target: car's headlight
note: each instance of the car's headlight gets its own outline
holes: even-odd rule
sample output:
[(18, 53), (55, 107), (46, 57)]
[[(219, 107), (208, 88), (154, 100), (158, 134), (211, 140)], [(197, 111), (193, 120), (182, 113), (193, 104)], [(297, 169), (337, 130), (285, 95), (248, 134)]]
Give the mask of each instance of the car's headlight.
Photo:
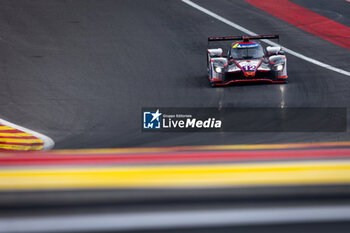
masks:
[(215, 71), (218, 73), (221, 73), (223, 69), (220, 67), (215, 67)]
[(275, 70), (279, 71), (283, 70), (283, 64), (279, 64), (275, 66)]

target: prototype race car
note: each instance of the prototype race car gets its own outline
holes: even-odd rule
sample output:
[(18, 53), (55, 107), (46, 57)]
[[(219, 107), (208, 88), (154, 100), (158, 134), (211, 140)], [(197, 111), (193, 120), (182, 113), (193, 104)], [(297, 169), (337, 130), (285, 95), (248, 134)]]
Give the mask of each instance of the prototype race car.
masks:
[[(225, 85), (237, 82), (260, 81), (275, 83), (288, 83), (287, 66), (287, 60), (281, 46), (277, 46), (275, 47), (269, 46), (264, 49), (260, 43), (256, 41), (251, 41), (251, 39), (257, 40), (262, 39), (279, 39), (279, 35), (261, 35), (257, 36), (240, 36), (218, 37), (212, 37), (208, 38), (207, 60), (209, 79), (212, 86)], [(233, 41), (236, 40), (240, 40), (240, 42), (231, 42), (225, 57), (223, 48), (210, 48), (211, 42), (218, 41)]]

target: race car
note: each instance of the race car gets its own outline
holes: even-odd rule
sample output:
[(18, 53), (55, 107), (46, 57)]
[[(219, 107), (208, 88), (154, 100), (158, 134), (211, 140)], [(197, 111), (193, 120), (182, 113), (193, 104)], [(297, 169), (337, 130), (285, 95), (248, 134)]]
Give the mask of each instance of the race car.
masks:
[[(255, 82), (288, 83), (287, 66), (287, 60), (281, 46), (268, 46), (264, 49), (260, 42), (254, 40), (269, 39), (279, 39), (279, 35), (260, 35), (256, 36), (239, 36), (217, 37), (208, 37), (207, 60), (209, 80), (212, 87), (239, 82)], [(213, 42), (219, 42), (225, 42), (227, 47), (229, 47), (226, 52), (227, 55), (224, 55), (224, 49), (219, 47), (209, 48)], [(231, 43), (227, 46), (227, 42)], [(237, 42), (231, 42), (239, 40)]]

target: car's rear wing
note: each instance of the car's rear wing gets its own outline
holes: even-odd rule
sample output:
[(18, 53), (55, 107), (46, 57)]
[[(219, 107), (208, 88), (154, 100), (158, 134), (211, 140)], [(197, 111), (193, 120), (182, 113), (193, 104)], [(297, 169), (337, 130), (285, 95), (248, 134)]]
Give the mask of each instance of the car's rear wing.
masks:
[(236, 40), (240, 40), (249, 39), (247, 40), (254, 39), (277, 39), (279, 44), (279, 35), (255, 35), (251, 36), (235, 36), (217, 37), (209, 37), (208, 40), (208, 44), (211, 41), (221, 41)]

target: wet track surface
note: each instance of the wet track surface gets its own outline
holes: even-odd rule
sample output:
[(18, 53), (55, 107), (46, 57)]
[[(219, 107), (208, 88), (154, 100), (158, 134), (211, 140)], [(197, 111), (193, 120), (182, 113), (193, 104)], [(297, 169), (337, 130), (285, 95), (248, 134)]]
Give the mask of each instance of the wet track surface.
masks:
[[(0, 118), (22, 125), (51, 137), (56, 143), (55, 149), (137, 147), (193, 145), (212, 145), (334, 141), (349, 141), (350, 113), (347, 118), (348, 132), (338, 133), (142, 133), (140, 125), (142, 107), (325, 107), (350, 107), (350, 77), (318, 66), (287, 54), (289, 84), (256, 84), (211, 88), (208, 81), (206, 67), (207, 36), (243, 35), (243, 33), (177, 0), (168, 1), (156, 0), (74, 0), (68, 1), (24, 0), (10, 1), (0, 0)], [(256, 191), (248, 190), (204, 190), (184, 190), (178, 193), (167, 190), (157, 192), (147, 190), (115, 192), (115, 190), (91, 190), (79, 192), (50, 192), (26, 193), (23, 200), (23, 194), (2, 192), (0, 216), (28, 216), (72, 213), (78, 215), (83, 213), (140, 212), (159, 210), (213, 209), (285, 206), (301, 205), (299, 206), (349, 205), (349, 187), (341, 185), (327, 188), (289, 187), (278, 191), (270, 187)], [(231, 1), (227, 0), (194, 0), (198, 4), (239, 25), (259, 34), (279, 34), (283, 46), (317, 60), (350, 72), (350, 51), (345, 49), (282, 21), (242, 0)], [(344, 232), (349, 232), (349, 222), (289, 224), (288, 225), (221, 226), (217, 228), (170, 230), (165, 232), (233, 232), (286, 232)], [(342, 24), (350, 26), (350, 3), (343, 0), (325, 1), (291, 1)], [(14, 205), (16, 199), (24, 201)], [(257, 199), (255, 192), (261, 195)]]
[[(227, 144), (346, 140), (350, 137), (348, 133), (208, 133), (167, 134), (163, 133), (142, 133), (140, 127), (141, 107), (350, 107), (350, 78), (346, 76), (309, 63), (288, 54), (288, 70), (290, 83), (286, 85), (272, 85), (268, 84), (211, 88), (207, 79), (205, 53), (207, 36), (241, 35), (242, 33), (204, 14), (180, 1), (102, 1), (0, 1), (0, 26), (2, 30), (0, 43), (1, 55), (0, 61), (1, 67), (0, 93), (1, 117), (48, 135), (56, 142), (56, 148), (78, 148), (156, 146), (211, 144)], [(341, 69), (349, 70), (349, 51), (290, 25), (256, 8), (244, 1), (199, 1), (200, 5), (248, 29), (260, 34), (280, 34), (282, 44), (288, 48)], [(339, 16), (334, 18), (347, 26), (349, 8), (344, 8), (345, 1), (327, 1), (328, 10)], [(311, 9), (320, 9), (322, 3), (306, 4)]]

